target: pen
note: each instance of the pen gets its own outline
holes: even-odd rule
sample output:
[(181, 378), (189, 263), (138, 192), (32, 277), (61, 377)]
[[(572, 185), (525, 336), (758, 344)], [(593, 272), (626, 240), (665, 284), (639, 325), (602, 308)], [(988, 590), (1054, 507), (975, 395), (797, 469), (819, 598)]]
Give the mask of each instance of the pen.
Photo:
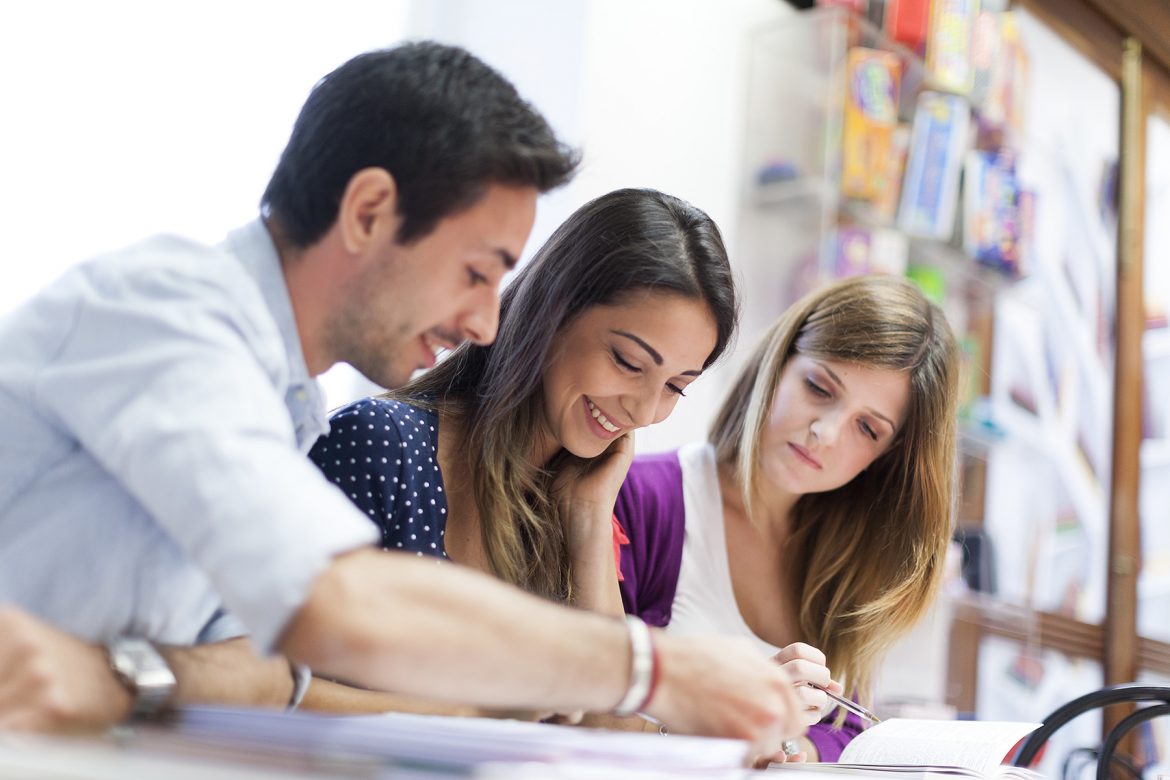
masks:
[(830, 691), (821, 686), (811, 682), (806, 681), (807, 685), (822, 691), (839, 705), (849, 711), (875, 724), (880, 723), (881, 719), (867, 709), (853, 701)]

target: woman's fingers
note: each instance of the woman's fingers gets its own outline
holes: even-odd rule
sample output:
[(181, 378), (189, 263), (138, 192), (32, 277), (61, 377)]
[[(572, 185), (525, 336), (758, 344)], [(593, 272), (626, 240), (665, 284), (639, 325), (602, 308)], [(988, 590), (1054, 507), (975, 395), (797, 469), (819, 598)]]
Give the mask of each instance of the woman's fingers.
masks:
[(832, 682), (830, 671), (826, 666), (804, 660), (796, 660), (781, 664), (787, 674), (797, 683), (810, 682), (823, 687), (828, 687)]
[(843, 688), (840, 682), (833, 680), (824, 655), (820, 650), (810, 645), (798, 642), (784, 647), (774, 658), (794, 682), (797, 693), (808, 723), (816, 723), (831, 704), (826, 691), (841, 695)]
[(826, 658), (823, 652), (817, 648), (802, 642), (797, 642), (783, 647), (775, 657), (777, 661), (783, 664), (791, 661), (803, 659), (822, 666), (826, 664)]

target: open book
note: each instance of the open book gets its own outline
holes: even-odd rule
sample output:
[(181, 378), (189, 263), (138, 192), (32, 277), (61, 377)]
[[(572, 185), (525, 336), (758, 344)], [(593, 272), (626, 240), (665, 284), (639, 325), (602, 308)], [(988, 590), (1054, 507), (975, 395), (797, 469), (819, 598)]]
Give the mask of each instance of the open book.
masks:
[(1039, 778), (1038, 774), (1027, 769), (1000, 765), (1017, 742), (1041, 725), (1015, 722), (890, 719), (868, 728), (849, 743), (842, 752), (839, 763), (775, 764), (769, 768), (790, 774), (794, 780), (801, 774), (822, 779), (826, 776), (862, 776), (876, 778), (946, 777), (951, 776), (986, 778)]

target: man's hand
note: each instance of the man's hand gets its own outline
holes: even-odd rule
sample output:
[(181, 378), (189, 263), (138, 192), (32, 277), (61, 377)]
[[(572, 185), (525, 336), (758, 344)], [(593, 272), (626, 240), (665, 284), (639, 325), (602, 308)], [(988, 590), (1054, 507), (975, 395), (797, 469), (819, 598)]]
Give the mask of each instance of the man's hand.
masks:
[(656, 631), (654, 638), (659, 656), (659, 685), (647, 708), (647, 714), (666, 724), (672, 732), (728, 737), (749, 740), (756, 755), (771, 755), (780, 751), (783, 740), (804, 734), (807, 725), (792, 681), (779, 665), (764, 656), (746, 638), (677, 638)]
[(86, 643), (12, 607), (0, 607), (0, 730), (67, 732), (103, 729), (124, 720), (130, 713), (132, 705), (131, 695), (111, 671), (104, 647)]

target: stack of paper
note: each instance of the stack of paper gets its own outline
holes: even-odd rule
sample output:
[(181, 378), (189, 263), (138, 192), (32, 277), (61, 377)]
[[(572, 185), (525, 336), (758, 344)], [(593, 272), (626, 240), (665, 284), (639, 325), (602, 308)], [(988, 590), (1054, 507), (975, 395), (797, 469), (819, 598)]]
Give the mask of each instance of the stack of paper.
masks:
[(643, 733), (630, 733), (504, 720), (397, 714), (366, 716), (333, 716), (226, 708), (198, 708), (184, 711), (174, 729), (174, 736), (210, 745), (243, 747), (275, 755), (312, 756), (318, 758), (375, 757), (395, 765), (425, 766), (452, 769), (475, 767), (490, 763), (537, 763), (579, 767), (605, 765), (636, 769), (693, 773), (714, 770), (736, 770), (746, 763), (750, 746), (744, 741)]

